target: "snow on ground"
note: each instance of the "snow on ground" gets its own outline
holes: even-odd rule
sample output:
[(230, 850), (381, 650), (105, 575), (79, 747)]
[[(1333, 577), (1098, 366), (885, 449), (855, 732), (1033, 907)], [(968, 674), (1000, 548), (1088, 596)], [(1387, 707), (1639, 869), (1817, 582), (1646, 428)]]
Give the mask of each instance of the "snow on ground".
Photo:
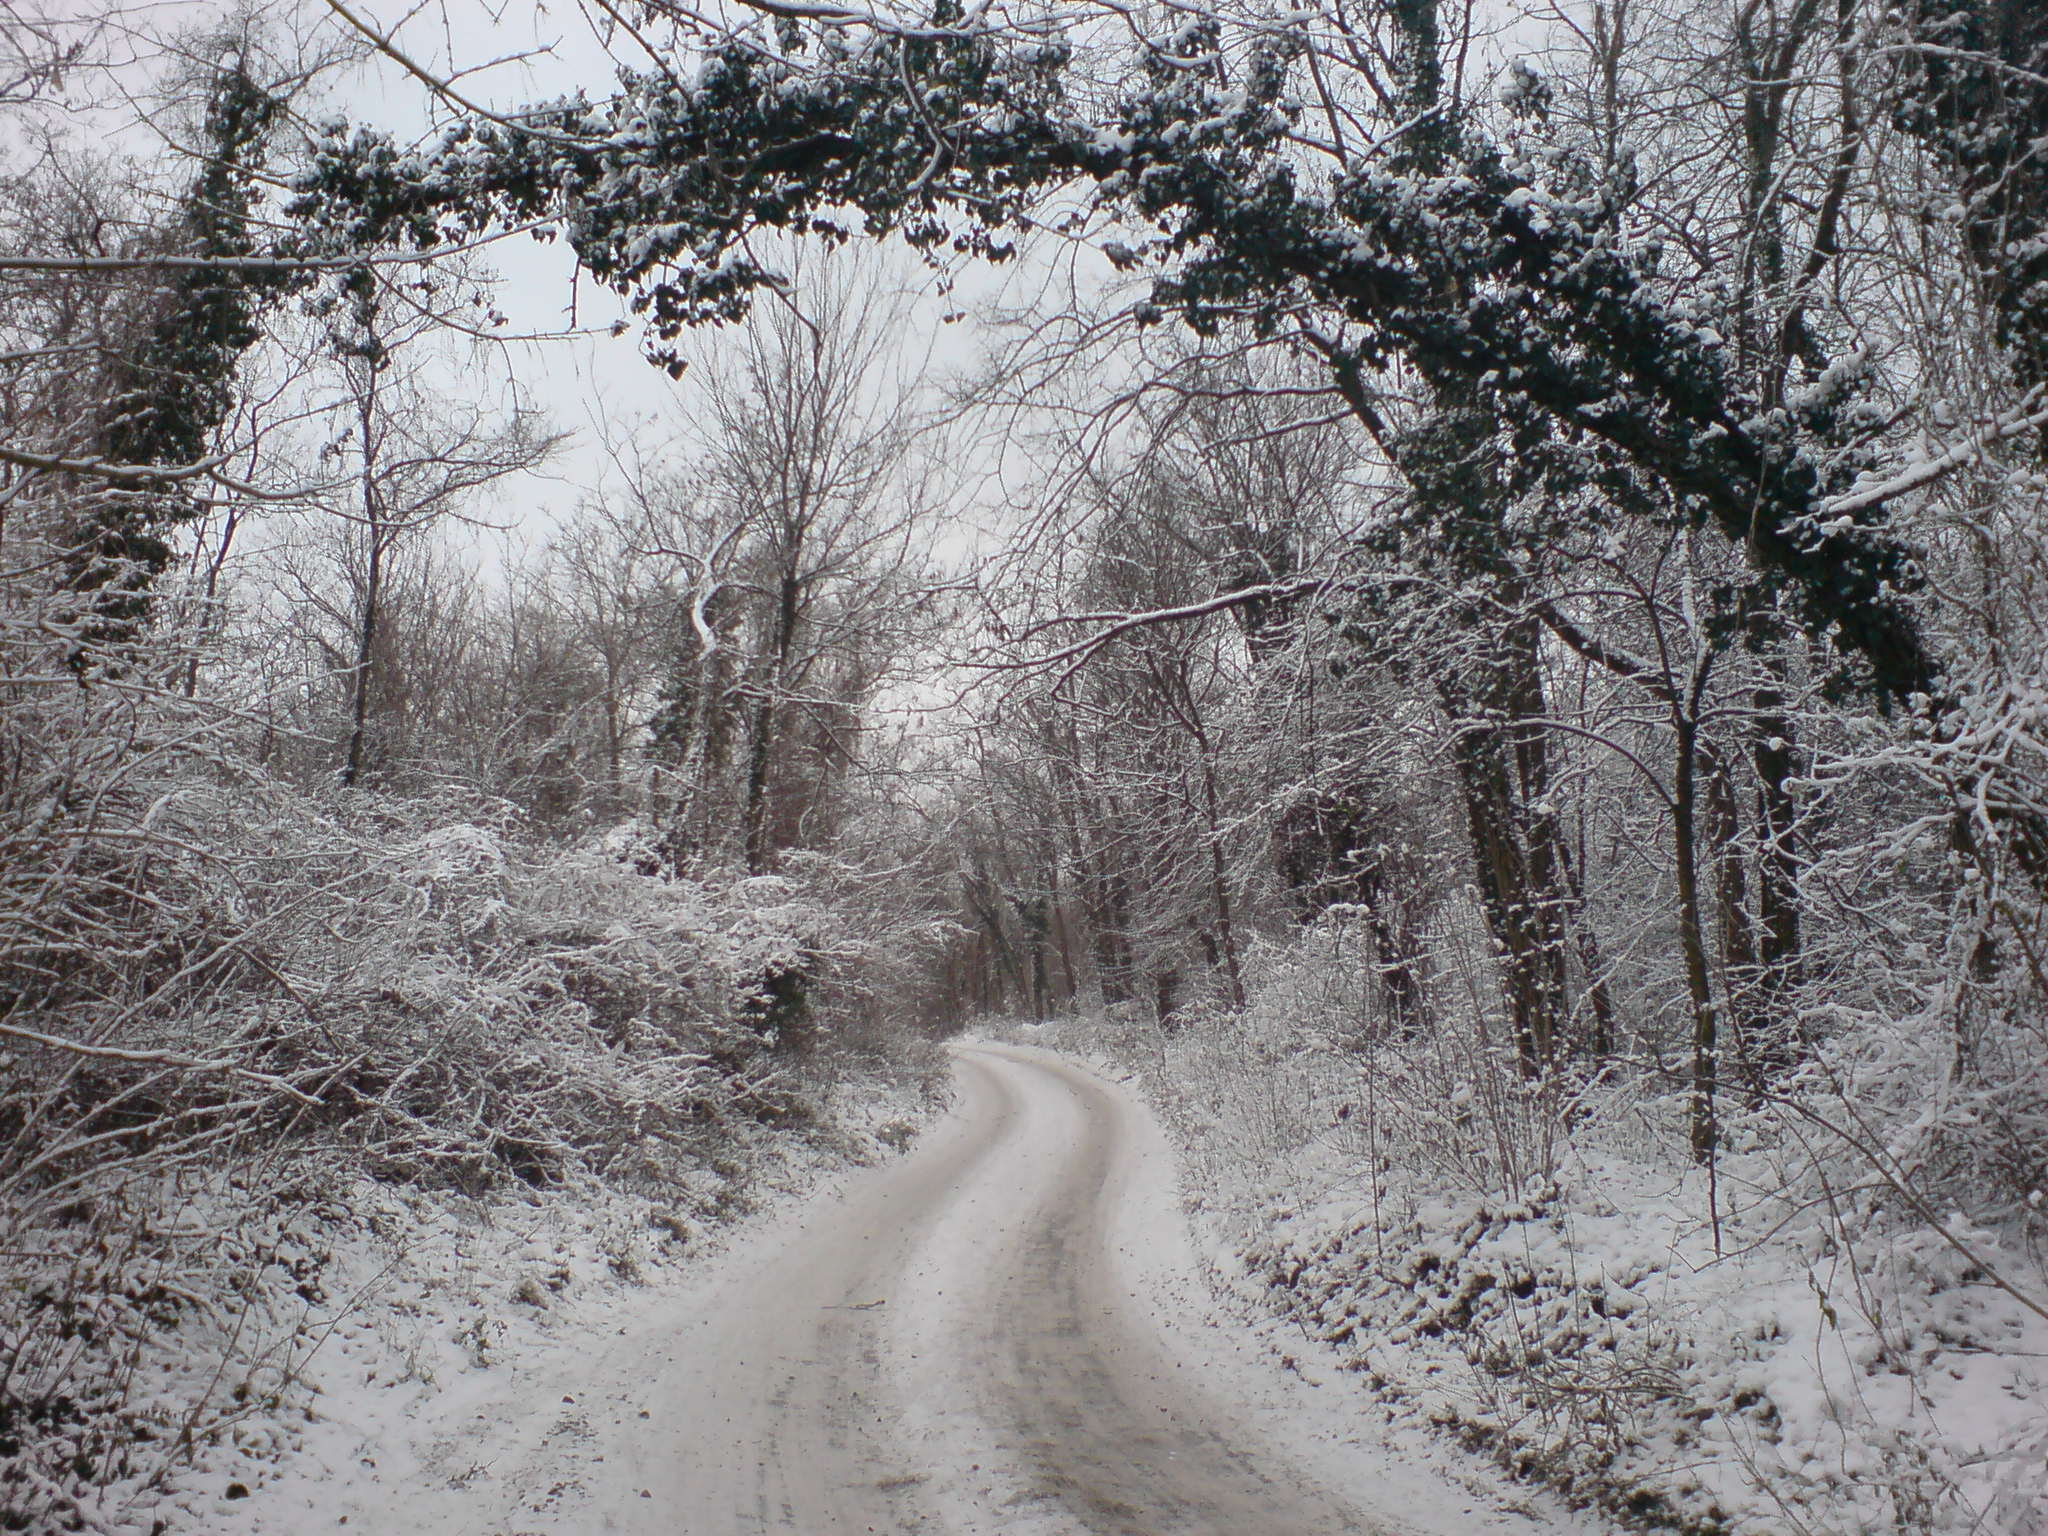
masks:
[[(1770, 1171), (1728, 1158), (1718, 1256), (1693, 1176), (1581, 1147), (1561, 1177), (1514, 1200), (1486, 1199), (1390, 1166), (1373, 1171), (1341, 1136), (1312, 1134), (1281, 1157), (1272, 1134), (1179, 1095), (1170, 1123), (1120, 1111), (1102, 1211), (1111, 1211), (1112, 1292), (1126, 1292), (1176, 1374), (1185, 1369), (1289, 1484), (1325, 1489), (1393, 1534), (1591, 1530), (1551, 1489), (1658, 1526), (1726, 1532), (2048, 1531), (2048, 1328), (1936, 1233), (1903, 1227), (1880, 1250), (1839, 1241), (1840, 1211), (1789, 1212), (1741, 1195)], [(692, 1499), (737, 1508), (761, 1491), (843, 1515), (844, 1491), (900, 1518), (890, 1529), (1072, 1536), (1083, 1524), (1050, 1487), (1014, 1376), (1022, 1334), (989, 1270), (1030, 1256), (1033, 1239), (1014, 1231), (1046, 1189), (1090, 1181), (1055, 1167), (1069, 1138), (1050, 1119), (983, 1133), (954, 1117), (900, 1166), (840, 1172), (822, 1155), (784, 1169), (769, 1208), (721, 1229), (717, 1190), (694, 1191), (694, 1216), (615, 1198), (466, 1204), (389, 1190), (361, 1190), (307, 1296), (297, 1341), (306, 1389), (227, 1427), (160, 1504), (100, 1511), (104, 1528), (280, 1536), (347, 1528), (438, 1536), (516, 1528), (536, 1532), (693, 1528)], [(904, 1116), (870, 1105), (867, 1149), (903, 1141)], [(1098, 1054), (1091, 1068), (1121, 1101), (1139, 1091), (1133, 1071)], [(1066, 1116), (1024, 1097), (1000, 1114)], [(767, 1476), (732, 1465), (779, 1456), (790, 1465)], [(160, 1390), (190, 1390), (169, 1361)], [(1059, 1059), (1002, 1046), (1019, 1063)]]
[[(518, 1231), (496, 1212), (481, 1242), (479, 1213), (414, 1214), (410, 1254), (379, 1280), (378, 1300), (343, 1315), (319, 1358), (311, 1412), (289, 1432), (297, 1452), (283, 1462), (217, 1457), (179, 1490), (173, 1529), (270, 1536), (348, 1529), (426, 1536), (652, 1530), (845, 1529), (1066, 1536), (1097, 1528), (1050, 1488), (1045, 1446), (1009, 1416), (1037, 1386), (1002, 1369), (1026, 1339), (993, 1309), (1017, 1280), (1010, 1261), (1047, 1240), (1009, 1231), (1054, 1187), (1096, 1188), (1094, 1177), (1059, 1174), (1067, 1150), (1044, 1116), (1074, 1113), (1081, 1099), (1047, 1072), (1036, 1088), (1004, 1082), (997, 1126), (947, 1120), (901, 1163), (835, 1175), (739, 1225), (725, 1251), (704, 1258), (698, 1239), (653, 1242), (639, 1268), (619, 1264), (619, 1233), (605, 1218), (546, 1212)], [(1157, 1332), (1170, 1367), (1224, 1407), (1232, 1445), (1257, 1446), (1284, 1488), (1327, 1488), (1389, 1536), (1520, 1536), (1590, 1530), (1549, 1496), (1514, 1487), (1484, 1464), (1362, 1413), (1359, 1383), (1305, 1349), (1283, 1360), (1271, 1317), (1251, 1323), (1212, 1291), (1184, 1213), (1181, 1170), (1165, 1135), (1114, 1079), (1103, 1079), (1116, 1123), (1100, 1137), (1117, 1148), (1099, 1210), (1112, 1212), (1110, 1283)], [(812, 1499), (840, 1523), (792, 1521), (788, 1500)], [(893, 1522), (845, 1525), (849, 1507)], [(781, 1458), (780, 1472), (734, 1465)]]
[[(1750, 1536), (1856, 1536), (1881, 1529), (2036, 1536), (2048, 1533), (2048, 1323), (2020, 1297), (2039, 1298), (2040, 1260), (1950, 1222), (1954, 1243), (1855, 1190), (1804, 1206), (1780, 1198), (1789, 1181), (1768, 1147), (1735, 1148), (1719, 1166), (1717, 1240), (1701, 1171), (1668, 1169), (1594, 1135), (1569, 1148), (1559, 1175), (1509, 1201), (1460, 1187), (1436, 1169), (1364, 1157), (1343, 1112), (1359, 1093), (1355, 1066), (1298, 1053), (1260, 1068), (1247, 1036), (1232, 1037), (1228, 1062), (1190, 1061), (1201, 1048), (1183, 1038), (1169, 1071), (1159, 1045), (1067, 1023), (1002, 1032), (1090, 1056), (1099, 1069), (1139, 1079), (1163, 1110), (1193, 1181), (1191, 1204), (1203, 1259), (1239, 1314), (1263, 1319), (1268, 1346), (1352, 1413), (1408, 1439), (1434, 1429), (1436, 1450), (1460, 1441), (1529, 1477), (1648, 1525)], [(2004, 1290), (1996, 1278), (2032, 1276), (2037, 1284)]]
[[(670, 1325), (719, 1260), (711, 1238), (662, 1244), (672, 1251), (628, 1275), (611, 1271), (603, 1240), (558, 1208), (511, 1244), (492, 1243), (489, 1261), (479, 1262), (458, 1226), (429, 1236), (426, 1258), (351, 1326), (344, 1323), (312, 1378), (316, 1391), (289, 1461), (251, 1472), (252, 1498), (228, 1499), (217, 1486), (183, 1503), (194, 1529), (251, 1536), (294, 1536), (342, 1527), (423, 1535), (475, 1528), (471, 1490), (610, 1426), (627, 1411), (609, 1394), (617, 1339), (633, 1339), (636, 1351)], [(591, 1492), (588, 1483), (605, 1477), (601, 1453), (582, 1478), (564, 1477), (543, 1496), (537, 1516)], [(743, 1223), (741, 1241), (787, 1216), (801, 1201), (788, 1192), (773, 1208)], [(547, 1301), (541, 1305), (519, 1299), (536, 1279)]]
[[(1237, 1268), (1216, 1225), (1198, 1218), (1210, 1207), (1187, 1163), (1158, 1117), (1147, 1115), (1123, 1204), (1134, 1218), (1124, 1227), (1120, 1252), (1154, 1322), (1179, 1357), (1210, 1379), (1230, 1382), (1232, 1395), (1268, 1440), (1283, 1445), (1308, 1476), (1348, 1497), (1391, 1531), (1588, 1533), (1605, 1527), (1570, 1510), (1549, 1491), (1516, 1484), (1492, 1468), (1397, 1418), (1375, 1413), (1362, 1383), (1305, 1341), (1294, 1326), (1220, 1281)], [(1143, 1097), (1142, 1076), (1099, 1051), (1071, 1047), (1061, 1034), (1058, 1051), (1010, 1044), (1012, 1050), (1078, 1063), (1135, 1097)], [(1028, 1027), (1003, 1033), (1027, 1042), (1035, 1032)]]
[(1493, 1449), (1510, 1462), (1633, 1515), (1706, 1530), (1863, 1532), (1884, 1529), (2030, 1532), (2044, 1527), (2048, 1328), (1933, 1235), (1903, 1230), (1882, 1246), (1882, 1266), (1859, 1265), (1813, 1221), (1804, 1232), (1776, 1208), (1755, 1208), (1724, 1219), (1717, 1256), (1695, 1184), (1610, 1160), (1514, 1203), (1432, 1192), (1394, 1174), (1334, 1176), (1313, 1201), (1267, 1200), (1259, 1235), (1240, 1219), (1228, 1248), (1241, 1293), (1283, 1313), (1394, 1406)]
[[(86, 1513), (87, 1529), (117, 1534), (198, 1532), (282, 1536), (347, 1527), (387, 1533), (466, 1529), (462, 1489), (550, 1441), (581, 1434), (584, 1416), (572, 1410), (596, 1344), (663, 1324), (736, 1239), (773, 1226), (855, 1166), (898, 1154), (933, 1111), (908, 1084), (854, 1079), (834, 1090), (821, 1132), (755, 1136), (721, 1169), (704, 1168), (658, 1203), (588, 1182), (568, 1191), (510, 1193), (484, 1201), (356, 1179), (290, 1214), (248, 1269), (250, 1304), (237, 1314), (203, 1307), (154, 1342), (133, 1398), (135, 1422), (177, 1421), (191, 1402), (247, 1398), (240, 1414), (210, 1415), (193, 1457), (110, 1486)], [(141, 1456), (139, 1475), (160, 1464)]]

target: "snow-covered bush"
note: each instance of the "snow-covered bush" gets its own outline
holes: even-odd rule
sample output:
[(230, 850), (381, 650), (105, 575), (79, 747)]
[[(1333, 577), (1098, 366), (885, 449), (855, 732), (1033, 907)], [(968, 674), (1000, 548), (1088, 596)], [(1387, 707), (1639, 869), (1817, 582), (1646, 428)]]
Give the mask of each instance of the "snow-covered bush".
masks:
[[(167, 671), (135, 667), (82, 684), (32, 639), (0, 656), (0, 1289), (0, 1525), (37, 1530), (68, 1522), (99, 1485), (148, 1479), (286, 1388), (310, 1342), (298, 1331), (321, 1282), (323, 1209), (343, 1220), (366, 1181), (487, 1198), (599, 1180), (693, 1220), (717, 1220), (743, 1205), (751, 1172), (792, 1129), (830, 1138), (833, 1037), (867, 950), (831, 901), (796, 872), (778, 879), (670, 878), (636, 859), (630, 830), (569, 847), (527, 835), (512, 808), (474, 794), (415, 799), (291, 788), (262, 772), (239, 716), (186, 699)], [(186, 1359), (204, 1379), (177, 1385), (142, 1364)]]
[[(1762, 1086), (1729, 1093), (1722, 1145), (1708, 1166), (1689, 1157), (1685, 1085), (1647, 1059), (1612, 1058), (1599, 1078), (1528, 1083), (1461, 991), (1456, 947), (1438, 935), (1431, 1033), (1393, 1030), (1376, 999), (1365, 947), (1341, 908), (1259, 954), (1245, 1011), (1187, 1010), (1172, 1028), (1104, 1022), (1081, 1036), (1141, 1069), (1189, 1153), (1201, 1210), (1247, 1296), (1291, 1319), (1369, 1381), (1387, 1411), (1440, 1424), (1516, 1468), (1637, 1521), (1698, 1532), (2028, 1531), (2042, 1518), (2044, 1431), (2030, 1361), (2047, 1344), (2038, 1153), (2041, 991), (2025, 962), (1971, 970), (1972, 907), (1946, 899), (1947, 840), (1906, 837), (1843, 846), (1815, 864), (1814, 894), (1846, 909), (1815, 933), (1800, 999), (1807, 1060)], [(2000, 942), (2025, 955), (2024, 906), (2006, 889)]]

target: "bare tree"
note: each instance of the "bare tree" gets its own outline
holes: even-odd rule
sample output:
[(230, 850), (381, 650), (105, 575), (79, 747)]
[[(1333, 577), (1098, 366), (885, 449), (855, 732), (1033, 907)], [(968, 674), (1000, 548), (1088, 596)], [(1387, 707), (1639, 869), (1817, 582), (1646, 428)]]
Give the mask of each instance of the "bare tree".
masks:
[(862, 708), (895, 670), (927, 604), (922, 562), (935, 506), (917, 457), (918, 411), (894, 301), (877, 271), (820, 273), (791, 302), (759, 311), (729, 352), (700, 366), (688, 438), (694, 453), (685, 474), (642, 500), (652, 516), (644, 547), (669, 562), (681, 609), (671, 707), (673, 750), (705, 772), (724, 771), (729, 741), (737, 746), (734, 817), (740, 854), (749, 869), (767, 870), (779, 849), (821, 842), (829, 832), (834, 781), (858, 760)]
[[(365, 271), (331, 302), (323, 342), (339, 377), (330, 415), (334, 425), (322, 455), (353, 484), (352, 502), (331, 503), (322, 510), (336, 522), (339, 571), (350, 595), (350, 652), (347, 663), (347, 732), (338, 777), (345, 786), (357, 784), (370, 768), (371, 735), (380, 684), (379, 645), (394, 562), (435, 523), (462, 510), (467, 499), (487, 484), (537, 468), (560, 440), (545, 433), (531, 414), (516, 407), (503, 415), (477, 403), (448, 404), (436, 391), (432, 347), (452, 321), (446, 310), (421, 300), (419, 284), (399, 294)], [(462, 275), (450, 274), (459, 304)]]

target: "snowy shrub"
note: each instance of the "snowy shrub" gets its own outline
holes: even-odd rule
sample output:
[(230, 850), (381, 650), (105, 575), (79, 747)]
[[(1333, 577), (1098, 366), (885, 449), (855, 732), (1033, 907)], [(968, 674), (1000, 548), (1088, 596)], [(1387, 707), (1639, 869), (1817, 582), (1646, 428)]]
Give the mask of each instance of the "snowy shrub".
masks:
[[(311, 1344), (306, 1315), (324, 1305), (322, 1223), (346, 1222), (361, 1181), (495, 1199), (524, 1190), (605, 1185), (674, 1202), (704, 1221), (731, 1216), (778, 1134), (825, 1124), (833, 1033), (866, 947), (804, 879), (667, 878), (637, 859), (630, 832), (567, 847), (530, 836), (503, 802), (451, 790), (427, 799), (290, 788), (259, 770), (237, 715), (185, 700), (162, 673), (135, 671), (82, 688), (34, 642), (0, 653), (0, 1308), (0, 1527), (41, 1530), (73, 1521), (102, 1485), (144, 1486), (286, 1390)], [(613, 1275), (641, 1274), (647, 1261), (636, 1235), (606, 1248)], [(164, 1377), (170, 1336), (195, 1378)]]
[[(1513, 1197), (1553, 1175), (1566, 1083), (1525, 1080), (1486, 1015), (1458, 996), (1454, 946), (1441, 941), (1442, 972), (1430, 986), (1438, 1027), (1424, 1034), (1400, 1029), (1386, 1016), (1363, 925), (1355, 909), (1336, 905), (1289, 943), (1264, 945), (1253, 954), (1251, 1003), (1243, 1013), (1215, 1008), (1188, 1010), (1173, 1030), (1160, 1034), (1155, 1048), (1164, 1080), (1187, 1085), (1177, 1102), (1240, 1134), (1250, 1128), (1261, 1159), (1274, 1160), (1319, 1136), (1337, 1134), (1364, 1159), (1423, 1166), (1454, 1185)], [(1248, 1052), (1261, 1070), (1245, 1073), (1240, 1058)]]
[[(1971, 908), (1947, 904), (1937, 848), (1848, 848), (1817, 866), (1815, 885), (1858, 916), (1814, 937), (1800, 998), (1804, 1064), (1728, 1094), (1721, 1149), (1706, 1167), (1688, 1158), (1686, 1097), (1651, 1061), (1610, 1060), (1600, 1076), (1529, 1082), (1460, 978), (1457, 946), (1438, 938), (1431, 1032), (1392, 1029), (1342, 908), (1256, 954), (1247, 1009), (1186, 1009), (1174, 1028), (1104, 1021), (1077, 1039), (1140, 1067), (1187, 1150), (1206, 1217), (1244, 1263), (1239, 1285), (1341, 1355), (1391, 1410), (1441, 1425), (1517, 1469), (1649, 1526), (1704, 1532), (2027, 1531), (2044, 1468), (2028, 1355), (2043, 1346), (2040, 1131), (2042, 993), (2024, 964), (1970, 980)], [(2033, 941), (2008, 890), (2000, 941), (2018, 948)]]

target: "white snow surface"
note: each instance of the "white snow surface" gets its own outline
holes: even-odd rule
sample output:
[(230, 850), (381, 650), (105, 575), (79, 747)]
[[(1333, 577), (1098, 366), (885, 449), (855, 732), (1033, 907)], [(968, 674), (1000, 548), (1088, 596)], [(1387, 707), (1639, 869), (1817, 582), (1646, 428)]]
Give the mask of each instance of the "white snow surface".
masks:
[[(1280, 1050), (1238, 1018), (1212, 1031), (1119, 1033), (1078, 1021), (1012, 1028), (1016, 1036), (1086, 1053), (1099, 1072), (1143, 1073), (1191, 1175), (1196, 1241), (1230, 1309), (1271, 1315), (1270, 1345), (1336, 1388), (1387, 1436), (1441, 1429), (1589, 1499), (1746, 1536), (1857, 1536), (1890, 1529), (1996, 1536), (2048, 1536), (2048, 1324), (1927, 1227), (1895, 1220), (1848, 1249), (1833, 1206), (1787, 1202), (1771, 1148), (1730, 1149), (1721, 1161), (1722, 1242), (1708, 1228), (1703, 1170), (1664, 1167), (1588, 1133), (1562, 1151), (1561, 1178), (1517, 1199), (1482, 1194), (1409, 1148), (1387, 1162), (1366, 1153), (1349, 1109), (1369, 1090), (1355, 1055), (1311, 1050), (1283, 1031)], [(1950, 1232), (2021, 1277), (2039, 1274), (2024, 1255), (1952, 1220)]]
[[(1588, 1531), (1591, 1525), (1417, 1433), (1373, 1424), (1358, 1379), (1276, 1351), (1263, 1330), (1217, 1299), (1191, 1237), (1171, 1144), (1127, 1083), (1031, 1048), (969, 1042), (956, 1049), (956, 1108), (902, 1159), (833, 1177), (819, 1190), (743, 1224), (726, 1250), (704, 1263), (648, 1271), (647, 1283), (579, 1287), (580, 1301), (521, 1314), (491, 1350), (458, 1344), (463, 1311), (415, 1297), (422, 1369), (408, 1382), (373, 1379), (362, 1363), (391, 1357), (372, 1331), (334, 1341), (302, 1448), (243, 1498), (184, 1504), (196, 1527), (227, 1536), (288, 1536), (345, 1529), (436, 1536), (610, 1532), (705, 1536), (737, 1531), (1017, 1533), (1032, 1536), (1116, 1533), (1374, 1531), (1396, 1536)], [(537, 1233), (530, 1266), (579, 1263)]]

